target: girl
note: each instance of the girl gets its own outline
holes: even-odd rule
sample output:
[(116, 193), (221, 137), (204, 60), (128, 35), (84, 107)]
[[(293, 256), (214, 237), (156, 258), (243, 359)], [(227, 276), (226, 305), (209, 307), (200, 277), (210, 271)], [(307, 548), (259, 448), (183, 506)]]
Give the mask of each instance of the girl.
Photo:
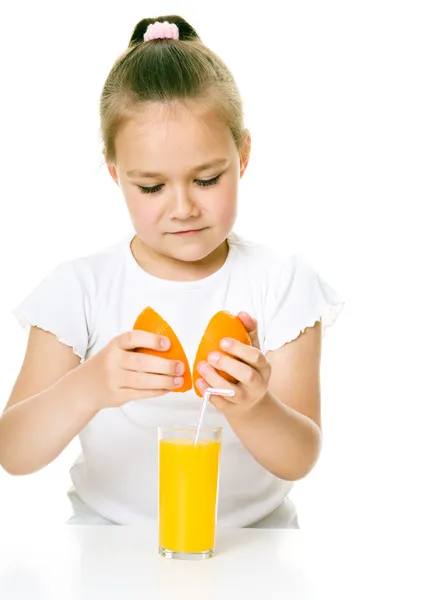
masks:
[[(221, 344), (226, 353), (211, 353), (208, 362), (198, 364), (200, 392), (210, 386), (234, 389), (234, 398), (212, 396), (204, 424), (224, 427), (218, 512), (219, 526), (298, 527), (295, 509), (288, 497), (293, 482), (304, 477), (316, 465), (321, 445), (319, 372), (322, 329), (333, 322), (342, 304), (333, 290), (311, 267), (295, 257), (285, 257), (263, 245), (243, 240), (233, 230), (237, 208), (238, 185), (250, 159), (251, 137), (243, 123), (241, 99), (233, 77), (221, 59), (202, 43), (195, 30), (182, 17), (170, 16), (139, 21), (126, 51), (114, 64), (103, 88), (100, 108), (104, 155), (110, 175), (122, 191), (135, 230), (122, 241), (96, 254), (60, 264), (14, 311), (22, 323), (30, 326), (28, 345), (22, 368), (0, 421), (0, 464), (11, 474), (29, 474), (52, 462), (77, 434), (83, 451), (70, 470), (72, 486), (68, 493), (74, 512), (69, 523), (146, 523), (157, 519), (157, 426), (195, 424), (201, 403), (195, 392), (171, 393), (182, 385), (183, 363), (133, 351), (137, 348), (168, 349), (169, 339), (144, 331), (132, 331), (134, 320), (146, 305), (153, 307), (175, 329), (191, 365), (207, 322), (221, 308), (238, 315), (251, 336), (252, 347), (227, 338)], [(234, 385), (219, 375), (218, 370), (226, 371), (238, 381)]]

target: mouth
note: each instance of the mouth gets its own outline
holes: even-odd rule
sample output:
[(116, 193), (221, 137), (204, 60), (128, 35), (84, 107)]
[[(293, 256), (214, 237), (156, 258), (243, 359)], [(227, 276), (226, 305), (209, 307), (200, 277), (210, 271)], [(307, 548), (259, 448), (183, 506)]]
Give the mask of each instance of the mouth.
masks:
[(206, 229), (206, 227), (203, 228), (195, 229), (182, 230), (175, 232), (171, 232), (172, 235), (177, 236), (188, 236), (195, 235)]

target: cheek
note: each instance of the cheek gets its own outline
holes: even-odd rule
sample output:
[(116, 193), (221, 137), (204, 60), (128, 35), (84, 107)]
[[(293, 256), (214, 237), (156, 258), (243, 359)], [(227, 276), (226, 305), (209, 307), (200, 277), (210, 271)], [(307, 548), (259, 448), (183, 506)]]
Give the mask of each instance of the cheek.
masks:
[(131, 219), (135, 227), (139, 231), (153, 231), (153, 226), (157, 224), (160, 218), (161, 214), (160, 206), (146, 198), (146, 197), (137, 190), (124, 190), (124, 195)]
[(233, 179), (235, 178), (231, 178), (225, 182), (223, 186), (219, 186), (218, 191), (215, 195), (215, 198), (210, 207), (213, 213), (222, 220), (229, 220), (234, 218), (236, 214), (237, 208), (238, 182)]

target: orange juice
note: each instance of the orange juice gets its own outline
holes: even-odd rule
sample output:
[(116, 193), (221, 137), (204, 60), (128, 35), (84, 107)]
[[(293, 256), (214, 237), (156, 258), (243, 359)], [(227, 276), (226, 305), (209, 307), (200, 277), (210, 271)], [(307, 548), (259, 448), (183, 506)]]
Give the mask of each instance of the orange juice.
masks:
[(159, 440), (159, 545), (161, 549), (176, 553), (213, 553), (215, 541), (218, 481), (220, 446), (220, 439), (208, 439), (201, 437), (197, 444), (193, 444), (193, 436), (181, 437), (186, 434), (182, 430), (179, 437)]

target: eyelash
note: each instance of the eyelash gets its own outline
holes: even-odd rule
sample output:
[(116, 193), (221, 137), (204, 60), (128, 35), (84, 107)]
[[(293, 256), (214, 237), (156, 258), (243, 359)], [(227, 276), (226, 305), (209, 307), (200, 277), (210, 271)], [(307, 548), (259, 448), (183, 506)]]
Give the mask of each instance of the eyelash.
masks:
[[(195, 180), (200, 187), (208, 187), (214, 185), (218, 183), (220, 179), (222, 174), (221, 174), (209, 180)], [(163, 184), (161, 184), (151, 187), (137, 186), (142, 193), (146, 194), (155, 193), (159, 191), (163, 186)]]

